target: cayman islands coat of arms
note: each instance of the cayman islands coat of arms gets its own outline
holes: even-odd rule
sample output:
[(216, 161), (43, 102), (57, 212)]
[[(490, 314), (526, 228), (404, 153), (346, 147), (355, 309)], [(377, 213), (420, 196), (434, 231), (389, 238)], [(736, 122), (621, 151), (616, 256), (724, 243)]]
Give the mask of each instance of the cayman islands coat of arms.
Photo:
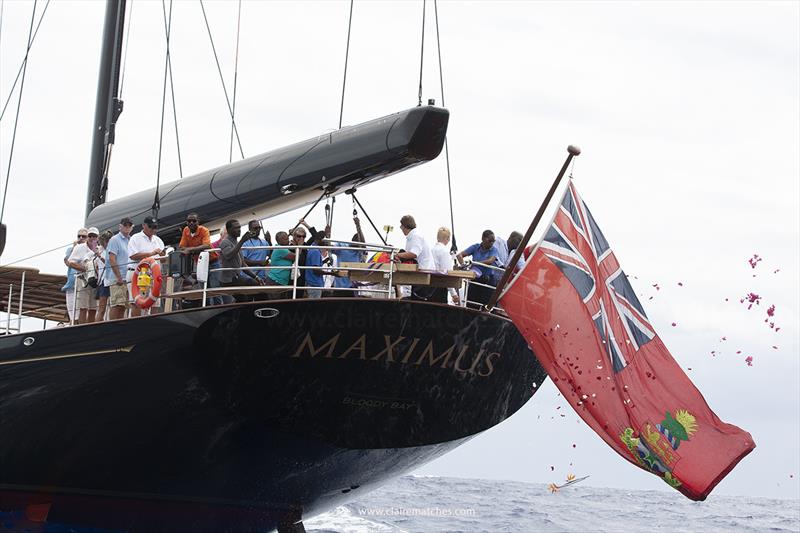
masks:
[(695, 417), (686, 410), (678, 409), (674, 416), (666, 410), (664, 420), (657, 424), (647, 422), (638, 432), (631, 427), (625, 428), (620, 438), (638, 464), (663, 478), (666, 483), (676, 488), (680, 486), (682, 482), (673, 475), (673, 469), (681, 457), (677, 451), (682, 441), (688, 441), (697, 432), (698, 428)]

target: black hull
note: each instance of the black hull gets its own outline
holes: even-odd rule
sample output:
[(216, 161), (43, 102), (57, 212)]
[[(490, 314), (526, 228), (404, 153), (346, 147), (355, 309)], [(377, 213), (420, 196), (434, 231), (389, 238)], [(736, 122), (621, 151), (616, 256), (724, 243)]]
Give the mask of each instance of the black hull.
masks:
[[(52, 503), (51, 520), (138, 530), (173, 522), (188, 530), (240, 530), (273, 528), (282, 518), (314, 515), (430, 461), (515, 413), (531, 396), (546, 375), (510, 320), (451, 306), (369, 299), (324, 299), (240, 304), (11, 336), (0, 339), (0, 510), (43, 501)], [(203, 517), (202, 523), (188, 527), (190, 516)]]

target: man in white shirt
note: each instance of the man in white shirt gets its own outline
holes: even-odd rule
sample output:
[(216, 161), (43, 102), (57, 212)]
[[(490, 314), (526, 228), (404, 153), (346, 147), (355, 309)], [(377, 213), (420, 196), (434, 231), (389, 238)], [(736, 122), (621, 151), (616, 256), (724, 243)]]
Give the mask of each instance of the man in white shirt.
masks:
[[(131, 236), (128, 242), (128, 251), (129, 261), (127, 275), (127, 280), (129, 288), (138, 261), (148, 257), (157, 257), (161, 255), (165, 247), (163, 241), (156, 235), (158, 227), (157, 220), (153, 217), (149, 216), (144, 219), (142, 231)], [(133, 305), (131, 312), (131, 316), (141, 316), (141, 309)], [(153, 308), (160, 306), (160, 298), (154, 305)]]
[[(394, 255), (399, 261), (416, 261), (419, 270), (435, 271), (436, 267), (431, 250), (421, 233), (416, 228), (416, 223), (412, 215), (404, 215), (400, 221), (400, 226), (401, 230), (406, 237), (406, 241), (405, 250)], [(412, 286), (412, 299), (428, 300), (433, 292), (433, 288), (426, 286)]]
[[(432, 249), (436, 272), (446, 274), (453, 268), (453, 258), (447, 245), (450, 241), (451, 233), (449, 229), (445, 227), (440, 227), (437, 232), (437, 242)], [(454, 288), (448, 288), (441, 287), (436, 288), (430, 300), (440, 303), (448, 303), (448, 291), (456, 305), (460, 302), (458, 294)]]
[(75, 282), (77, 286), (77, 290), (75, 302), (76, 307), (79, 311), (78, 324), (82, 324), (94, 321), (96, 301), (94, 297), (96, 285), (92, 288), (88, 283), (87, 273), (93, 273), (94, 269), (93, 261), (96, 254), (99, 232), (97, 228), (92, 227), (87, 230), (88, 237), (86, 241), (75, 245), (67, 261), (68, 265), (78, 272)]

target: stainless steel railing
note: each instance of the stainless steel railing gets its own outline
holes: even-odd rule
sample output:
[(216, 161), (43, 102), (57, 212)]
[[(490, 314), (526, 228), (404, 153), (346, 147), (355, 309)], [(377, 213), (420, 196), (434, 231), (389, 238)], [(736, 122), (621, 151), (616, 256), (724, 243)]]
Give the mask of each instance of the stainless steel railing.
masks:
[[(282, 245), (242, 247), (242, 250), (270, 250), (287, 249), (293, 251), (295, 257), (290, 265), (243, 266), (239, 268), (210, 267), (204, 272), (194, 272), (202, 286), (201, 296), (203, 308), (208, 306), (210, 298), (232, 292), (230, 287), (209, 287), (210, 274), (234, 270), (267, 271), (291, 269), (290, 283), (286, 285), (261, 285), (246, 287), (236, 287), (236, 293), (277, 293), (283, 291), (291, 291), (291, 299), (297, 299), (310, 290), (321, 289), (328, 293), (357, 291), (360, 295), (374, 295), (389, 299), (401, 297), (399, 286), (407, 284), (396, 284), (396, 255), (400, 250), (381, 244), (368, 244), (352, 241), (338, 241), (322, 246)], [(340, 266), (311, 266), (299, 264), (301, 252), (314, 248), (326, 250), (335, 254), (339, 251), (354, 251), (363, 254), (362, 263), (368, 254), (385, 253), (389, 255), (389, 263), (378, 263), (368, 267)], [(355, 272), (381, 273), (383, 280), (359, 282), (353, 287), (309, 287), (298, 284), (302, 273), (312, 269), (323, 270), (324, 275), (337, 275), (343, 277)], [(6, 305), (5, 329), (0, 326), (0, 333), (4, 329), (6, 335), (22, 331), (23, 306), (26, 284), (25, 273), (23, 270), (19, 286), (10, 283)], [(464, 278), (456, 292), (459, 297), (458, 305), (486, 311), (482, 302), (470, 298), (470, 289), (479, 286), (492, 291), (495, 286)], [(78, 278), (81, 273), (77, 273), (72, 292), (72, 311), (68, 325), (74, 325), (78, 319), (77, 297), (82, 281)], [(131, 267), (140, 261), (130, 261), (118, 265), (123, 280), (128, 286), (132, 282), (126, 278)], [(504, 268), (481, 264), (479, 268), (492, 270), (501, 275)], [(217, 248), (202, 251), (199, 255), (206, 256), (205, 265), (211, 253), (223, 253)], [(161, 295), (180, 300), (183, 290)], [(495, 307), (491, 312), (506, 316), (500, 307)], [(12, 314), (16, 314), (16, 329), (12, 325)], [(162, 262), (167, 261), (167, 254), (159, 257)], [(13, 312), (13, 303), (17, 308), (17, 313)]]

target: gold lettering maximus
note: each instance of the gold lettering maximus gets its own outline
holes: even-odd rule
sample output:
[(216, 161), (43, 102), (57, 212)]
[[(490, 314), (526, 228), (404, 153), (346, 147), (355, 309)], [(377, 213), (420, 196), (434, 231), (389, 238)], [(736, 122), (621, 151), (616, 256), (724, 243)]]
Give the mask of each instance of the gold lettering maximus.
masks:
[(459, 374), (470, 374), (484, 378), (493, 374), (498, 360), (502, 355), (496, 352), (487, 353), (486, 349), (474, 350), (467, 344), (454, 343), (442, 350), (435, 347), (433, 339), (427, 342), (415, 337), (409, 338), (402, 336), (394, 337), (384, 334), (381, 343), (383, 349), (376, 353), (368, 353), (368, 334), (363, 334), (350, 344), (340, 344), (341, 334), (337, 334), (321, 343), (315, 343), (310, 333), (306, 333), (298, 348), (290, 357), (295, 358), (305, 357), (312, 358), (319, 356), (326, 359), (353, 359), (377, 361), (396, 364), (410, 364), (414, 366), (429, 368), (436, 367), (443, 369), (449, 368)]

